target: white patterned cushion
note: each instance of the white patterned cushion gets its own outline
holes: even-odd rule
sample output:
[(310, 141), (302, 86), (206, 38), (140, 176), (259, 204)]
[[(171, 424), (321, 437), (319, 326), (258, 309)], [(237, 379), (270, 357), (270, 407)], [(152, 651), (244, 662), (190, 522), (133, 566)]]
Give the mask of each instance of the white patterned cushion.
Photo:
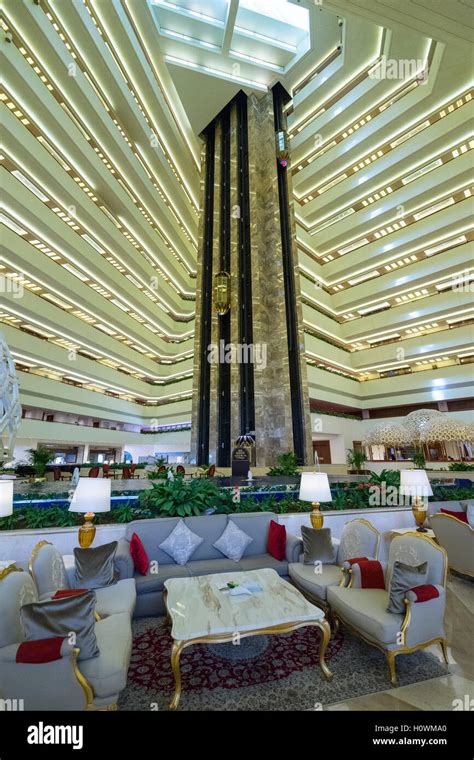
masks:
[(183, 520), (180, 520), (170, 534), (163, 542), (159, 544), (159, 548), (163, 550), (174, 559), (177, 564), (184, 565), (191, 558), (197, 547), (205, 540), (193, 532), (186, 526)]
[(213, 545), (217, 549), (230, 559), (238, 563), (249, 544), (254, 540), (243, 531), (230, 519), (224, 531), (220, 537)]

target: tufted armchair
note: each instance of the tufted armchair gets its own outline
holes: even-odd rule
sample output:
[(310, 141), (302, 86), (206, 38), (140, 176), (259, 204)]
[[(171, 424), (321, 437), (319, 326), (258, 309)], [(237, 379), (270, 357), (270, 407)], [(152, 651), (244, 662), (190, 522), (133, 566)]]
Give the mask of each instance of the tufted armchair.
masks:
[(70, 644), (66, 638), (62, 641), (58, 658), (40, 661), (36, 658), (32, 661), (17, 661), (19, 649), (24, 642), (24, 633), (21, 626), (20, 609), (23, 605), (39, 601), (35, 585), (30, 575), (12, 565), (0, 573), (0, 697), (5, 700), (23, 700), (24, 710), (106, 710), (115, 709), (119, 694), (126, 684), (132, 645), (131, 621), (129, 615), (124, 613), (113, 615), (95, 623), (95, 632), (100, 655), (77, 662), (80, 650)]
[[(364, 587), (362, 568), (363, 563), (353, 565), (350, 586), (328, 588), (328, 599), (333, 615), (368, 643), (382, 650), (386, 654), (392, 686), (396, 684), (395, 657), (400, 654), (412, 652), (436, 643), (440, 644), (444, 658), (447, 664), (447, 645), (444, 626), (447, 564), (447, 552), (430, 538), (414, 532), (398, 536), (391, 542), (388, 563), (381, 563), (381, 587)], [(427, 561), (429, 573), (423, 585), (405, 593), (403, 614), (388, 612), (390, 582), (395, 560), (414, 567)]]
[(344, 524), (340, 540), (332, 538), (334, 557), (332, 563), (317, 567), (311, 564), (304, 564), (301, 557), (299, 562), (289, 563), (289, 576), (296, 587), (312, 602), (323, 608), (325, 612), (329, 612), (329, 607), (327, 601), (327, 591), (329, 587), (342, 585), (346, 585), (349, 581), (349, 560), (356, 558), (364, 557), (377, 560), (380, 542), (380, 533), (370, 522), (362, 518), (357, 518)]
[(438, 543), (446, 549), (448, 554), (448, 558), (449, 568), (466, 575), (474, 577), (474, 528), (468, 523), (454, 516), (443, 513), (436, 513), (430, 517), (430, 524), (435, 534)]
[[(29, 563), (29, 569), (36, 585), (40, 602), (47, 599), (60, 589), (75, 588), (75, 568), (73, 564), (66, 567), (61, 552), (50, 543), (45, 541), (40, 541), (34, 548)], [(132, 618), (136, 601), (136, 591), (134, 578), (121, 580), (111, 586), (95, 589), (97, 602), (96, 608), (98, 614), (101, 618), (116, 614), (125, 612)]]

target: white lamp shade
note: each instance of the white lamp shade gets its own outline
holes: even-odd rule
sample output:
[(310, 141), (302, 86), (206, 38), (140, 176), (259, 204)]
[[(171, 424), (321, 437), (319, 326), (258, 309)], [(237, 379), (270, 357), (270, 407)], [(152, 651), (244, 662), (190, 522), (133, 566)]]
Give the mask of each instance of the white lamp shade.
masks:
[(327, 474), (322, 472), (303, 472), (301, 476), (299, 499), (303, 501), (316, 502), (325, 502), (332, 501), (332, 497)]
[(400, 494), (404, 495), (424, 497), (434, 495), (426, 472), (422, 469), (415, 469), (413, 470), (402, 470), (400, 478)]
[(0, 517), (5, 517), (13, 514), (13, 480), (0, 480)]
[(106, 478), (79, 478), (77, 486), (75, 490), (68, 511), (84, 513), (90, 512), (97, 513), (110, 511), (111, 507), (111, 481)]

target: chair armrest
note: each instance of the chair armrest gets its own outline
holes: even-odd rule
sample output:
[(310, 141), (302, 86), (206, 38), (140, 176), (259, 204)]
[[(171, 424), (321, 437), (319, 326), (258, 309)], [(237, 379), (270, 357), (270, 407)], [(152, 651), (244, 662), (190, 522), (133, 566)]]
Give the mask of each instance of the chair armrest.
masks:
[(130, 552), (130, 542), (124, 538), (119, 538), (118, 545), (114, 560), (114, 565), (118, 581), (119, 580), (133, 578), (134, 574), (134, 564)]
[(16, 663), (16, 656), (19, 643), (0, 648), (0, 693), (3, 700), (20, 700), (21, 709), (28, 711), (41, 710), (84, 710), (93, 700), (93, 690), (77, 668), (77, 650), (65, 640), (61, 648), (61, 658), (50, 662), (38, 664)]
[[(16, 664), (16, 659), (17, 653), (20, 643), (14, 643), (0, 649), (0, 663), (12, 662)], [(61, 658), (73, 656), (74, 648), (65, 637), (60, 650)], [(45, 665), (50, 663), (41, 663)]]
[[(362, 588), (362, 577), (360, 567), (358, 563), (351, 565), (348, 571), (349, 577), (349, 582), (348, 586), (351, 588)], [(383, 573), (384, 579), (386, 576), (387, 562), (383, 562), (379, 560), (377, 560), (381, 567)]]
[(287, 534), (286, 539), (286, 544), (285, 557), (287, 562), (291, 563), (295, 562), (299, 562), (300, 555), (303, 553), (303, 543), (301, 538), (291, 534)]
[(405, 599), (405, 616), (400, 630), (401, 634), (401, 639), (400, 643), (408, 647), (413, 647), (425, 642), (438, 638), (445, 638), (444, 622), (445, 604), (446, 599), (445, 590), (442, 586), (436, 586), (440, 596), (421, 602), (415, 602), (412, 598), (408, 598), (408, 595), (412, 596), (412, 592), (407, 592), (407, 596)]

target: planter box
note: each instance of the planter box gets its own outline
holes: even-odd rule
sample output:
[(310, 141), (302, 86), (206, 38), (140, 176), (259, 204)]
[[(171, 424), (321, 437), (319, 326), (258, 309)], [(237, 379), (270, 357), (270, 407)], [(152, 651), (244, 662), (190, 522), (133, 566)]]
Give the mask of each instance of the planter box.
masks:
[[(51, 542), (64, 554), (71, 554), (77, 543), (77, 527), (70, 528), (52, 528), (37, 530), (0, 531), (0, 561), (13, 560), (26, 569), (33, 548), (38, 541), (43, 540)], [(381, 507), (377, 508), (354, 510), (332, 510), (324, 512), (324, 527), (330, 527), (334, 537), (339, 538), (345, 523), (360, 516), (370, 521), (382, 534), (380, 558), (385, 559), (387, 555), (389, 542), (386, 533), (396, 528), (416, 527), (410, 507)], [(288, 533), (300, 535), (302, 525), (310, 526), (310, 513), (290, 513), (278, 516), (278, 521), (286, 526)], [(94, 546), (120, 539), (125, 533), (125, 524), (112, 524), (108, 525), (98, 525)], [(446, 502), (433, 502), (428, 505), (428, 514), (437, 513)]]

